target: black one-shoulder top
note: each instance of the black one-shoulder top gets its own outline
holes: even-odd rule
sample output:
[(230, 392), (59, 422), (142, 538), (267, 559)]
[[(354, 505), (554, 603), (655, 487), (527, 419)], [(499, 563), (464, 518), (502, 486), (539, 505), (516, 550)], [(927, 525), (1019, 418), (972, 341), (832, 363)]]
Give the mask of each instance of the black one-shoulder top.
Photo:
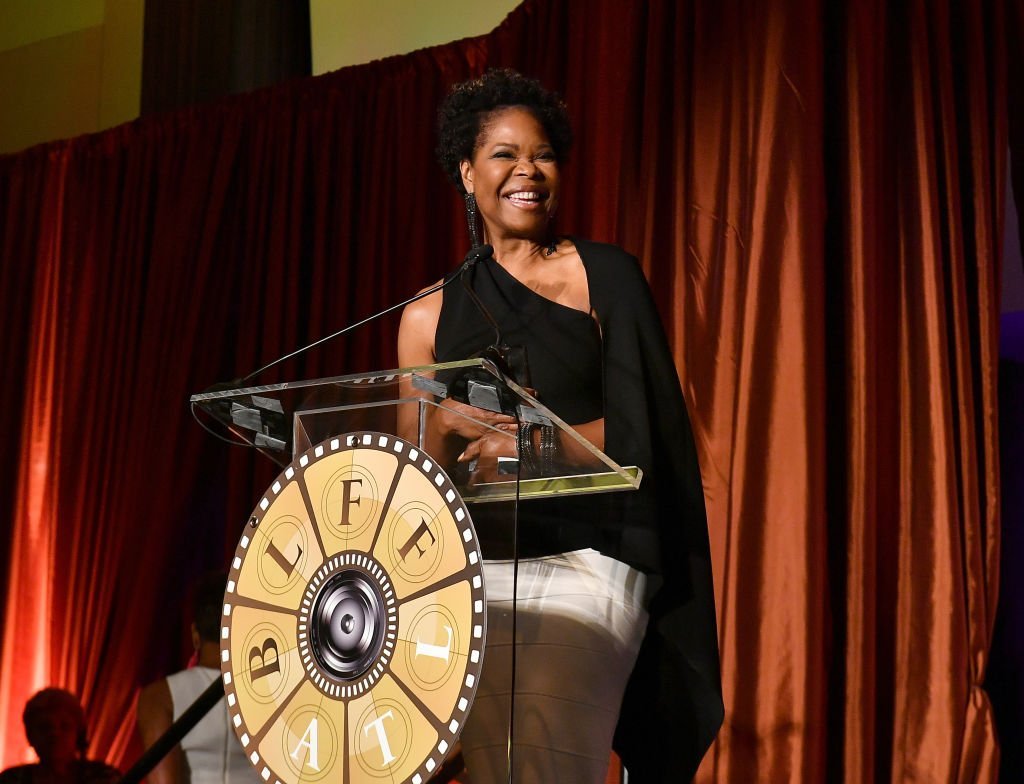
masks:
[[(575, 425), (601, 418), (603, 414), (600, 331), (596, 321), (588, 314), (541, 296), (514, 277), (492, 258), (470, 270), (469, 275), (474, 291), (499, 325), (503, 342), (508, 345), (526, 347), (531, 384), (543, 403), (566, 422)], [(456, 281), (446, 288), (435, 337), (435, 354), (438, 362), (456, 361), (474, 356), (495, 341), (495, 332), (469, 297), (461, 283)]]
[[(601, 334), (596, 320), (589, 314), (541, 296), (513, 276), (493, 258), (476, 265), (469, 273), (473, 289), (499, 326), (502, 340), (508, 346), (525, 347), (529, 371), (529, 385), (535, 389), (539, 400), (568, 424), (577, 425), (604, 417)], [(616, 506), (606, 495), (522, 501), (519, 512), (520, 539), (519, 556), (530, 557), (591, 547), (603, 552), (617, 552), (618, 529), (605, 524)], [(435, 355), (438, 363), (468, 359), (495, 342), (495, 332), (457, 280), (444, 289), (443, 302), (435, 336)], [(511, 532), (509, 527), (512, 517), (508, 504), (477, 505), (472, 512), (486, 558), (510, 557)]]

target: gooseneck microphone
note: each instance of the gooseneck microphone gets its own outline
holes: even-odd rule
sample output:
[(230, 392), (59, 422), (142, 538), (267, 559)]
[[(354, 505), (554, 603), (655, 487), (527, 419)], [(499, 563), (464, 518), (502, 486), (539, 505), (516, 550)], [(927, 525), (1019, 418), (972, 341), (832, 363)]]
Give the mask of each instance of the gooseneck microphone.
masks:
[[(458, 275), (461, 279), (464, 290), (476, 308), (495, 331), (495, 341), (476, 356), (489, 359), (504, 373), (510, 377), (516, 377), (510, 371), (510, 364), (507, 359), (508, 349), (503, 344), (500, 328), (491, 314), (475, 292), (468, 272), (477, 262), (493, 256), (493, 247), (483, 244), (480, 235), (480, 228), (477, 220), (478, 210), (475, 194), (466, 192), (464, 196), (465, 202), (465, 211), (472, 248)], [(489, 248), (489, 253), (471, 261), (470, 259), (480, 248)]]
[(493, 343), (485, 351), (496, 351), (501, 352), (503, 344), (500, 328), (490, 312), (479, 298), (473, 287), (468, 271), (472, 267), (467, 267), (465, 272), (460, 275), (463, 288), (477, 309), (495, 332), (495, 338)]
[[(473, 304), (494, 331), (495, 335), (493, 343), (473, 356), (484, 359), (493, 363), (501, 373), (523, 386), (532, 386), (525, 346), (509, 346), (505, 344), (499, 326), (493, 316), (474, 290), (470, 274), (461, 275), (463, 288)], [(465, 269), (469, 269), (474, 265), (470, 265)]]
[[(401, 302), (328, 335), (276, 359), (232, 383), (231, 386), (239, 386), (276, 365), (347, 333), (370, 322), (445, 288), (457, 278), (464, 280), (467, 272), (478, 263), (493, 256), (493, 246), (486, 244), (482, 244), (470, 250), (454, 275), (443, 281)], [(498, 328), (488, 312), (484, 309), (485, 316), (491, 324)], [(483, 308), (474, 294), (472, 296), (478, 307)]]
[[(473, 247), (453, 275), (405, 300), (315, 341), (278, 358), (243, 377), (213, 384), (204, 391), (209, 392), (225, 391), (242, 387), (245, 383), (274, 366), (353, 330), (381, 317), (415, 302), (450, 285), (456, 279), (465, 279), (469, 270), (478, 263), (493, 256), (493, 246), (486, 244)], [(198, 415), (195, 401), (191, 406), (192, 416), (200, 426), (219, 439), (233, 445), (247, 445), (246, 443), (227, 439), (206, 425)], [(500, 352), (489, 350), (480, 355), (493, 361), (505, 375), (510, 375), (507, 364)], [(473, 298), (490, 323), (494, 325), (494, 320), (475, 296)]]

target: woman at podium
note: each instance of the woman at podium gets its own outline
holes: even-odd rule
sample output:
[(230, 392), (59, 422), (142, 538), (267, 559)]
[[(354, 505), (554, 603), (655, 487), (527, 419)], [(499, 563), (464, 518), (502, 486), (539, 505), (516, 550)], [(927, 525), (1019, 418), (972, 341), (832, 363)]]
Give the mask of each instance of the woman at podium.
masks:
[[(612, 746), (620, 753), (633, 782), (685, 781), (692, 776), (722, 721), (716, 628), (704, 501), (693, 438), (672, 356), (644, 277), (636, 259), (614, 246), (557, 234), (554, 225), (561, 187), (561, 170), (573, 138), (564, 103), (537, 82), (510, 70), (492, 70), (480, 78), (454, 86), (438, 113), (438, 159), (465, 200), (471, 222), (480, 216), (484, 241), (494, 248), (493, 256), (466, 271), (468, 286), (453, 284), (410, 305), (403, 314), (398, 343), (399, 365), (409, 367), (470, 358), (495, 343), (494, 320), (516, 359), (511, 365), (541, 402), (619, 464), (640, 466), (645, 475), (639, 491), (522, 504), (519, 515), (516, 672), (513, 759), (515, 781), (603, 783)], [(467, 768), (474, 782), (503, 781), (507, 777), (508, 681), (500, 676), (510, 668), (513, 565), (501, 531), (492, 533), (485, 505), (473, 513), (484, 551), (489, 621), (483, 675), (472, 713), (461, 737)], [(518, 423), (510, 416), (474, 411), (474, 416), (497, 429), (480, 427), (459, 413), (466, 404), (447, 399), (431, 423), (433, 443), (465, 464), (500, 456), (519, 456), (523, 465), (548, 466), (587, 458), (550, 428)]]

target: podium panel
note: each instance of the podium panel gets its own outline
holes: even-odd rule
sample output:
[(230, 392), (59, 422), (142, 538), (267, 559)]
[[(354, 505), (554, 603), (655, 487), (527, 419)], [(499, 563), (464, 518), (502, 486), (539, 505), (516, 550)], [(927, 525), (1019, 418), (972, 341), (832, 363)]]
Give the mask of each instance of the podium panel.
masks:
[(249, 517), (229, 573), (222, 631), (222, 667), (232, 724), (254, 767), (265, 781), (297, 782), (327, 779), (358, 784), (380, 781), (427, 782), (453, 747), (471, 709), (483, 662), (486, 610), (480, 546), (468, 511), (447, 475), (418, 447), (388, 433), (362, 432), (330, 438), (297, 456), (276, 479)]

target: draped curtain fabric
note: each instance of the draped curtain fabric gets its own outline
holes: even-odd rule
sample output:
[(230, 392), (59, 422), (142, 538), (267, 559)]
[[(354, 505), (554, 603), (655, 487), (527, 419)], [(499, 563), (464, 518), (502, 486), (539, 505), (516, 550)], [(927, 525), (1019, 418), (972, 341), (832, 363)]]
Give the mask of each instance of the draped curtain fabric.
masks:
[(295, 76), (307, 76), (312, 72), (309, 2), (280, 2), (276, 0), (222, 0), (212, 3), (201, 0), (145, 0), (144, 16), (142, 82), (140, 101), (142, 115), (174, 109), (275, 84)]
[[(225, 565), (249, 509), (275, 472), (266, 460), (211, 439), (190, 419), (186, 397), (405, 297), (454, 267), (467, 244), (459, 201), (432, 161), (433, 112), (448, 85), (493, 65), (511, 65), (563, 92), (578, 134), (559, 218), (562, 231), (619, 243), (641, 258), (673, 346), (700, 451), (716, 575), (726, 721), (697, 778), (701, 781), (992, 781), (999, 753), (984, 678), (998, 583), (997, 337), (999, 249), (1007, 143), (1007, 57), (1020, 48), (1019, 21), (1001, 0), (896, 3), (793, 0), (785, 3), (528, 0), (491, 34), (162, 116), (0, 159), (0, 304), (3, 308), (0, 477), (6, 584), (0, 672), (0, 763), (24, 759), (20, 709), (34, 689), (58, 683), (80, 694), (88, 712), (93, 753), (130, 765), (134, 697), (140, 684), (183, 665), (187, 586), (204, 569)], [(270, 371), (264, 381), (393, 367), (397, 319), (388, 319)]]

